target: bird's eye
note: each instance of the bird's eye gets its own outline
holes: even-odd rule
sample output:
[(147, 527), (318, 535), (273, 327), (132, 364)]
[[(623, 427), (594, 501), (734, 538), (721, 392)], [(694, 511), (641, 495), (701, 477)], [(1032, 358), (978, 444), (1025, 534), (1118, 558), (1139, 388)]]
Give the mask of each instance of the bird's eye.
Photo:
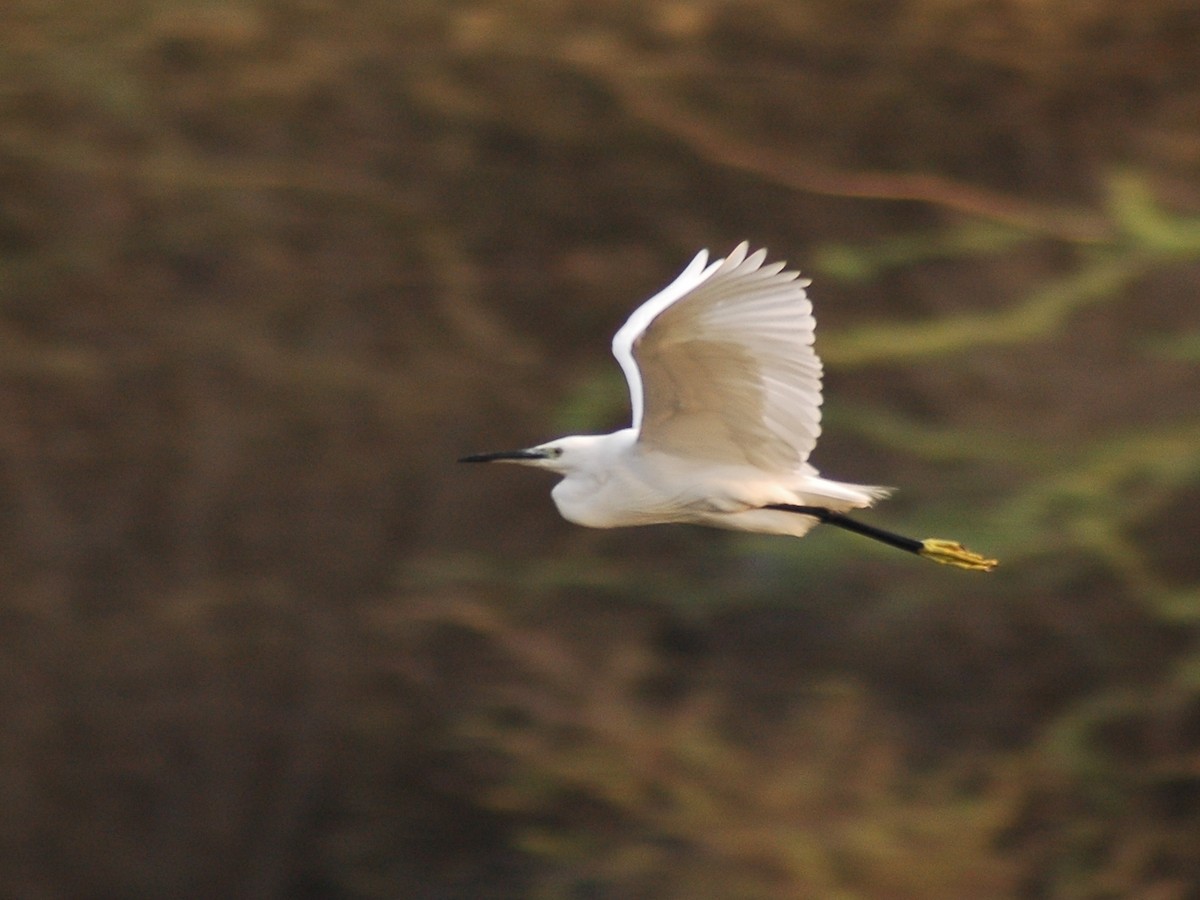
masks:
[(552, 458), (557, 458), (561, 457), (563, 453), (563, 449), (560, 447), (550, 447), (549, 450), (549, 456)]

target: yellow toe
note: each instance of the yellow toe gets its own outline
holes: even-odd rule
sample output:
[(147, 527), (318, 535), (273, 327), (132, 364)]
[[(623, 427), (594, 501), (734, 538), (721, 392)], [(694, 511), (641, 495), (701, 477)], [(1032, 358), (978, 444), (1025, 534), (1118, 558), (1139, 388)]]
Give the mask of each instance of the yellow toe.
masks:
[(990, 571), (998, 565), (998, 560), (986, 558), (965, 548), (959, 542), (931, 538), (923, 541), (918, 554), (939, 563), (977, 571)]

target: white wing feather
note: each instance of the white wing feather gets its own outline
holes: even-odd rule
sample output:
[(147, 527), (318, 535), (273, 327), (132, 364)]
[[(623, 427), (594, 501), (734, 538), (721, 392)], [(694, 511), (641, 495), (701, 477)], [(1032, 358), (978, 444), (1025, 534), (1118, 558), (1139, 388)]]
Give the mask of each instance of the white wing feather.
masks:
[(635, 430), (642, 446), (688, 458), (751, 466), (771, 472), (793, 472), (803, 469), (820, 433), (821, 363), (813, 348), (815, 322), (806, 292), (807, 280), (798, 280), (798, 272), (783, 272), (783, 262), (764, 266), (765, 250), (747, 256), (748, 244), (742, 243), (726, 258), (707, 265), (707, 252), (701, 252), (670, 285), (639, 307), (615, 336), (612, 349), (629, 382)]

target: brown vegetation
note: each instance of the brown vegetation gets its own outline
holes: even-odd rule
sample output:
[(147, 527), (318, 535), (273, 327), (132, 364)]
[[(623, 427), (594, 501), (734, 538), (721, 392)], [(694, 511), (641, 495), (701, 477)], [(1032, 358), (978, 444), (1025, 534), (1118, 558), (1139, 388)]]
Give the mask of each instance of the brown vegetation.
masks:
[[(1200, 896), (1200, 556), (1200, 302), (1200, 14), (1191, 0), (1136, 3), (714, 0), (594, 2), (8, 1), (0, 12), (0, 572), (0, 808), (0, 883), (9, 897), (1193, 898)], [(683, 528), (593, 533), (561, 522), (530, 472), (456, 470), (458, 454), (619, 424), (626, 400), (606, 340), (628, 311), (703, 246), (723, 252), (748, 237), (813, 274), (820, 349), (828, 362), (827, 434), (814, 461), (832, 477), (904, 488), (871, 517), (899, 530), (956, 536), (1004, 561), (989, 579), (939, 569), (822, 529), (800, 543)]]

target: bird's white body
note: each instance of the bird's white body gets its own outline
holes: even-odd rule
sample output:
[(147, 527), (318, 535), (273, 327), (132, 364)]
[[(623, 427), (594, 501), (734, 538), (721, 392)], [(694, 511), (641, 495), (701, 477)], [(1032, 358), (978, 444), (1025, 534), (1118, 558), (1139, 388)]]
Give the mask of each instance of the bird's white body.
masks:
[(647, 449), (639, 444), (635, 429), (626, 429), (612, 434), (567, 438), (554, 443), (566, 445), (560, 461), (568, 462), (551, 494), (562, 517), (579, 525), (602, 528), (664, 523), (693, 523), (744, 531), (802, 536), (818, 522), (815, 518), (762, 507), (778, 504), (819, 507), (839, 511), (868, 506), (885, 493), (885, 489), (840, 483), (821, 478), (811, 466), (805, 465), (800, 472), (772, 473), (747, 465), (711, 463)]
[(816, 517), (762, 507), (779, 504), (842, 511), (869, 506), (888, 489), (824, 480), (808, 460), (820, 432), (821, 364), (813, 348), (814, 321), (804, 282), (780, 263), (764, 266), (765, 250), (748, 255), (744, 242), (727, 258), (708, 263), (702, 251), (675, 281), (636, 310), (614, 338), (613, 350), (629, 382), (634, 425), (611, 434), (566, 437), (527, 450), (470, 457), (473, 461), (506, 460), (549, 469), (563, 476), (551, 494), (561, 514), (573, 523), (602, 528), (660, 523), (693, 523), (743, 531), (802, 536), (818, 522)]

